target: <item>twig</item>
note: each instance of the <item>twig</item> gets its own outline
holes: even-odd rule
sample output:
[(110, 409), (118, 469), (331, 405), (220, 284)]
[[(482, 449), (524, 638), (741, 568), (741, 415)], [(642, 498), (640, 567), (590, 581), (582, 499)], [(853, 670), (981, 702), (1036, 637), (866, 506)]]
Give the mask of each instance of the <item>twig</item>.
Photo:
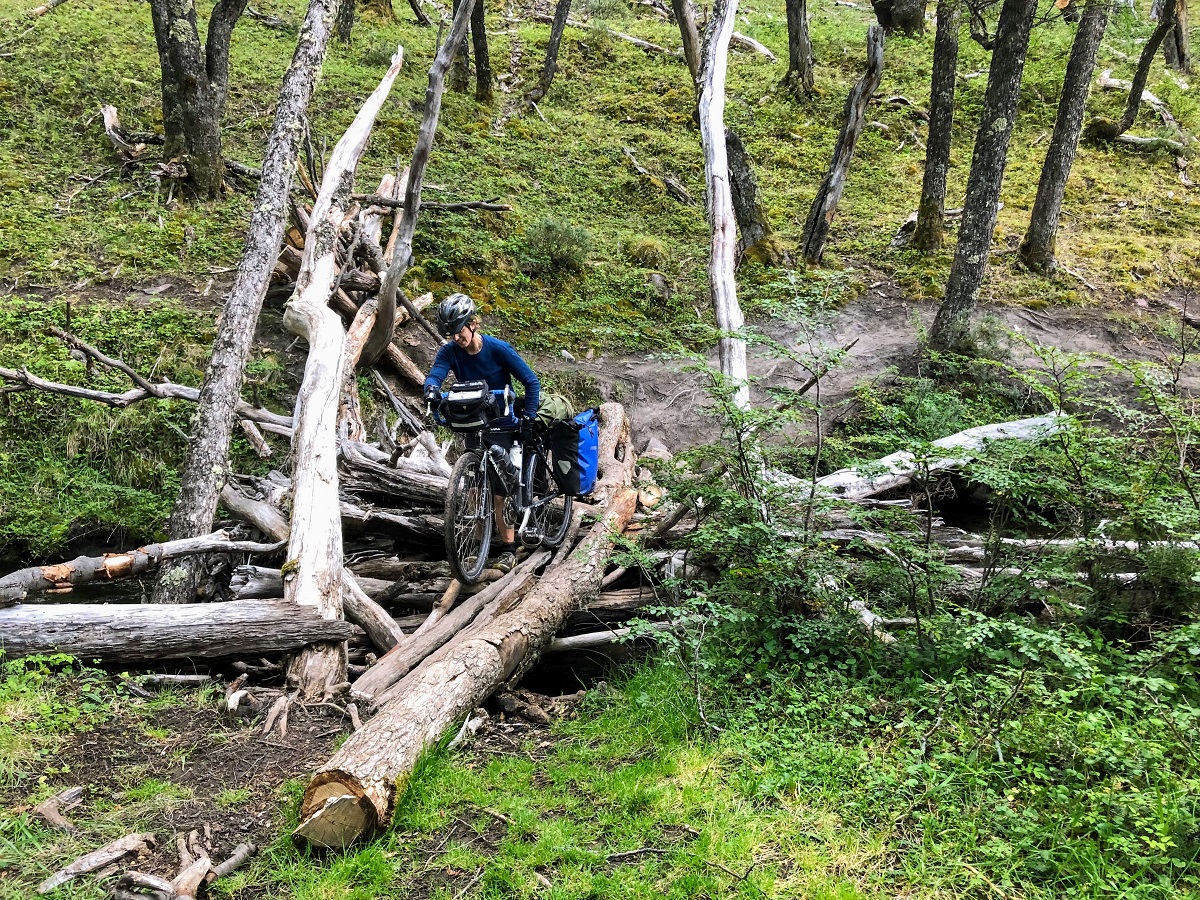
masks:
[(660, 848), (647, 846), (638, 849), (608, 854), (606, 858), (610, 862), (616, 860), (647, 854), (666, 854), (672, 851), (668, 848)]

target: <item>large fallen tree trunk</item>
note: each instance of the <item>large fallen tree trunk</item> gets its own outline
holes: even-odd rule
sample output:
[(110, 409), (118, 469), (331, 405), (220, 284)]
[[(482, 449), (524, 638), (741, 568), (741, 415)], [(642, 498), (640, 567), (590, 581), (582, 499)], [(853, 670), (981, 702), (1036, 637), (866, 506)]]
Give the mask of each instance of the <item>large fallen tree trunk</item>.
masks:
[(76, 585), (97, 581), (111, 581), (145, 573), (155, 568), (163, 561), (193, 555), (214, 552), (268, 552), (279, 549), (282, 545), (231, 541), (223, 530), (209, 535), (144, 546), (130, 552), (105, 554), (99, 557), (79, 557), (68, 562), (22, 569), (0, 578), (0, 607), (18, 602), (30, 595), (50, 591), (65, 591)]
[(627, 444), (628, 427), (619, 404), (605, 404), (601, 412), (604, 429), (601, 439), (601, 481), (596, 494), (607, 501), (604, 514), (569, 558), (548, 570), (540, 584), (514, 608), (500, 613), (492, 622), (467, 636), (449, 643), (401, 681), (397, 700), (383, 707), (363, 729), (355, 733), (328, 763), (319, 769), (305, 791), (301, 823), (293, 837), (301, 845), (341, 848), (371, 833), (389, 820), (397, 790), (402, 790), (419, 756), (492, 692), (531, 665), (571, 611), (597, 594), (614, 538), (631, 519), (638, 494), (631, 485), (634, 454)]
[(818, 489), (829, 492), (840, 499), (855, 500), (873, 496), (907, 485), (920, 475), (959, 467), (968, 462), (988, 441), (1004, 439), (1038, 440), (1054, 434), (1068, 426), (1070, 419), (1059, 412), (1047, 415), (1009, 422), (976, 427), (932, 442), (930, 446), (936, 450), (956, 451), (945, 455), (933, 453), (920, 458), (908, 451), (899, 451), (884, 457), (863, 468), (853, 467), (840, 470), (817, 480)]
[(250, 600), (179, 605), (133, 604), (24, 604), (0, 610), (0, 650), (10, 658), (51, 653), (67, 653), (80, 659), (130, 663), (186, 658), (217, 658), (251, 656), (290, 651), (317, 641), (345, 641), (356, 631), (349, 622), (322, 619), (315, 611), (280, 601)]

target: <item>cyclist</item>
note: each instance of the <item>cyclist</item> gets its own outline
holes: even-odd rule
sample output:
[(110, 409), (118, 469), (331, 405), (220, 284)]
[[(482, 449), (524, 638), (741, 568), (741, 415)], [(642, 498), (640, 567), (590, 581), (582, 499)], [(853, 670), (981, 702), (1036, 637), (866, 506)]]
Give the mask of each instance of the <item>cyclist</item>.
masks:
[[(537, 413), (540, 394), (540, 381), (533, 371), (508, 342), (480, 332), (480, 321), (474, 301), (463, 293), (453, 293), (439, 305), (436, 316), (437, 331), (447, 342), (440, 347), (424, 383), (424, 398), (428, 404), (437, 404), (442, 384), (452, 371), (458, 382), (484, 380), (492, 391), (511, 387), (513, 378), (523, 385), (525, 393), (523, 404), (519, 398), (513, 410), (526, 423), (532, 423)], [(504, 497), (496, 496), (494, 517), (499, 544), (491, 567), (507, 572), (515, 565), (516, 543), (515, 527), (507, 522), (504, 512)]]

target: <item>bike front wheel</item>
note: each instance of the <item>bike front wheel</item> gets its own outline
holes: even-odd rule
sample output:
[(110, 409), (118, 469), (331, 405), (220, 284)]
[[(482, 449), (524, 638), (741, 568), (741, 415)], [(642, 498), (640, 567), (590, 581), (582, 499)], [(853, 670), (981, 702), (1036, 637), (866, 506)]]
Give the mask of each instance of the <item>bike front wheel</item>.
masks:
[(457, 461), (450, 476), (445, 506), (444, 528), (446, 552), (452, 575), (463, 584), (474, 584), (484, 569), (491, 543), (493, 504), (488, 472), (481, 451), (465, 452)]
[(540, 535), (542, 545), (552, 549), (561, 545), (570, 526), (574, 498), (560, 492), (553, 478), (549, 460), (539, 452), (534, 451), (528, 454), (526, 461), (525, 483), (529, 485), (530, 501), (530, 527), (526, 530), (533, 530)]

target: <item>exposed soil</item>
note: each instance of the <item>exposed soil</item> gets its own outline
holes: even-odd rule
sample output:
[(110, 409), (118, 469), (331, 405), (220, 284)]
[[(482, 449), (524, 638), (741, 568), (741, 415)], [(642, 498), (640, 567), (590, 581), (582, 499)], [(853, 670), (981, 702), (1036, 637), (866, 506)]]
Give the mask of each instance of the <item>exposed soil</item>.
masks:
[[(79, 784), (86, 790), (81, 805), (65, 814), (81, 826), (81, 854), (105, 844), (112, 836), (89, 835), (88, 819), (110, 819), (124, 812), (136, 820), (136, 829), (155, 833), (159, 841), (153, 852), (127, 867), (169, 879), (180, 871), (174, 835), (197, 831), (215, 864), (227, 858), (238, 844), (249, 842), (261, 848), (274, 842), (282, 829), (287, 800), (279, 788), (288, 779), (306, 776), (331, 753), (350, 726), (340, 713), (323, 706), (292, 706), (287, 735), (262, 737), (260, 729), (223, 719), (214, 707), (184, 699), (181, 705), (158, 709), (124, 708), (116, 717), (66, 740), (53, 756), (41, 762), (23, 784), (37, 784), (42, 777), (54, 791)], [(140, 796), (138, 789), (152, 780), (171, 784), (168, 793), (180, 795), (178, 800), (165, 801)], [(0, 807), (11, 813), (19, 812), (29, 800), (16, 789), (0, 790)], [(18, 876), (0, 869), (0, 878)]]
[[(185, 697), (178, 706), (151, 710), (134, 706), (124, 707), (114, 718), (66, 740), (53, 756), (39, 762), (23, 785), (41, 785), (55, 791), (79, 784), (85, 788), (82, 804), (65, 814), (82, 828), (75, 848), (80, 855), (105, 844), (114, 836), (89, 827), (120, 814), (130, 830), (152, 832), (158, 844), (140, 859), (123, 861), (111, 878), (131, 869), (171, 880), (180, 869), (175, 837), (195, 831), (215, 864), (224, 860), (243, 842), (266, 848), (286, 833), (290, 798), (280, 787), (291, 778), (304, 778), (333, 753), (340, 739), (351, 731), (349, 721), (328, 706), (292, 706), (287, 736), (262, 736), (259, 723), (229, 722), (215, 708)], [(550, 723), (505, 714), (499, 701), (491, 700), (488, 717), (464, 746), (465, 766), (473, 768), (496, 756), (517, 755), (537, 760), (554, 747)], [(413, 848), (414, 858), (434, 857), (448, 841), (486, 846), (503, 838), (507, 822), (499, 812), (476, 808), (450, 811), (446, 827)], [(552, 718), (571, 715), (583, 692), (564, 697), (546, 697), (522, 691), (518, 695)], [(426, 883), (430, 893), (443, 884), (462, 888), (471, 874), (440, 868), (430, 869)], [(0, 790), (0, 807), (8, 816), (29, 808), (29, 800), (18, 787)], [(0, 868), (0, 880), (31, 888), (46, 874)], [(168, 801), (137, 795), (151, 781), (169, 784), (165, 792), (182, 798)], [(267, 898), (252, 887), (238, 896)]]

